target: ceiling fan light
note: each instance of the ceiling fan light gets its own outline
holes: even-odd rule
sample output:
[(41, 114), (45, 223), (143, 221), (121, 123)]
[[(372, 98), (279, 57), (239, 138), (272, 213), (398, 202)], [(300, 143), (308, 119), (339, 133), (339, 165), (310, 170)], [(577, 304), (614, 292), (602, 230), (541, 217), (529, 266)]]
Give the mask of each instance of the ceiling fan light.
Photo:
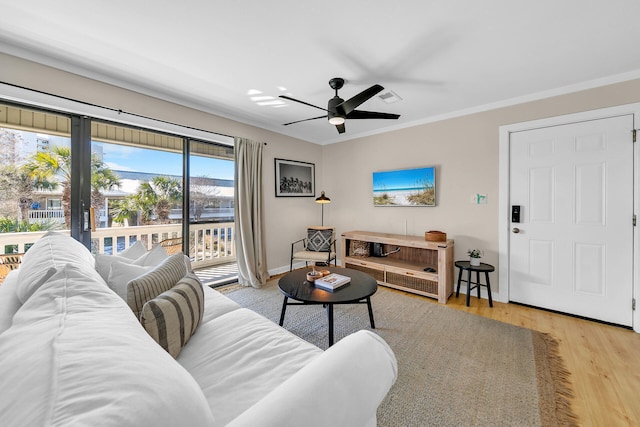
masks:
[(345, 120), (345, 118), (340, 116), (334, 116), (330, 118), (329, 119), (329, 123), (331, 123), (333, 125), (339, 125), (344, 124)]

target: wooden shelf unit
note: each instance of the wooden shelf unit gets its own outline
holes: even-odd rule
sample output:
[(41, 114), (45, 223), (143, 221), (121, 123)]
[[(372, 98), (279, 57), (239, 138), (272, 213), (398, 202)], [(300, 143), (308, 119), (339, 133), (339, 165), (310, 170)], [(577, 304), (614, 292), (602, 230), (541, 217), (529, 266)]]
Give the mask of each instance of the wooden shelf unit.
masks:
[[(425, 240), (423, 236), (410, 236), (363, 231), (350, 231), (342, 233), (341, 257), (343, 266), (365, 272), (374, 277), (380, 285), (391, 287), (437, 299), (439, 303), (445, 304), (454, 289), (454, 240), (443, 242), (430, 242)], [(400, 252), (390, 254), (384, 257), (364, 256), (352, 256), (352, 241), (369, 242), (373, 254), (373, 243), (381, 243), (383, 247), (383, 253), (388, 253), (400, 247)], [(425, 267), (432, 267), (436, 272), (424, 272)]]

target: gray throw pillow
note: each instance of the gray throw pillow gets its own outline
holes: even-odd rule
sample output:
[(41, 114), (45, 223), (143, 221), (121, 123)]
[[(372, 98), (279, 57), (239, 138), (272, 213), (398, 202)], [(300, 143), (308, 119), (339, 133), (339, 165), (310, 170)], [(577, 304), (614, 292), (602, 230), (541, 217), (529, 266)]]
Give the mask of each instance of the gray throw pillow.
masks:
[(333, 234), (333, 229), (318, 230), (316, 229), (308, 229), (307, 246), (307, 250), (311, 251), (324, 252), (330, 252), (331, 241)]

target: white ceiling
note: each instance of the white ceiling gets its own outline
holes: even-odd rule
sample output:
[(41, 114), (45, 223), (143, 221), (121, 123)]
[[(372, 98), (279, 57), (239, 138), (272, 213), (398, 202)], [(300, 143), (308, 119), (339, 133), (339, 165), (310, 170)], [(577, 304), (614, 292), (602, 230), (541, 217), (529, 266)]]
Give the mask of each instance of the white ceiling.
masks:
[[(640, 77), (640, 22), (640, 0), (354, 0), (332, 1), (274, 0), (180, 0), (116, 0), (102, 1), (0, 0), (0, 52), (15, 55), (198, 109), (319, 144), (337, 142), (464, 113), (565, 92)], [(251, 96), (279, 97), (282, 93), (324, 108), (334, 92), (327, 83), (331, 77), (343, 77), (347, 81), (340, 94), (345, 100), (377, 82), (403, 99), (390, 105), (375, 96), (358, 109), (401, 114), (400, 120), (347, 120), (345, 134), (341, 135), (324, 118), (284, 127), (282, 123), (323, 115), (320, 110), (288, 101), (279, 107), (258, 104)]]

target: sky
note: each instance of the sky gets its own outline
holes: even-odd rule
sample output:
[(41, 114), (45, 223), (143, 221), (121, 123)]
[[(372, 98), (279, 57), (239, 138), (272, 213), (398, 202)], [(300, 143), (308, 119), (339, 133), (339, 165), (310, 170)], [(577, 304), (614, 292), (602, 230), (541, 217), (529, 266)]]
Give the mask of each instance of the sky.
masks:
[(434, 170), (433, 166), (428, 168), (419, 168), (378, 172), (374, 172), (373, 177), (373, 190), (378, 191), (400, 189), (409, 189), (423, 186), (428, 183), (433, 185), (434, 181)]
[[(182, 176), (182, 154), (172, 153), (164, 151), (147, 149), (115, 144), (104, 143), (92, 141), (92, 151), (102, 151), (103, 161), (113, 170), (132, 171)], [(195, 156), (191, 156), (190, 172), (192, 177), (204, 177), (234, 180), (234, 162), (230, 160), (224, 160)], [(70, 142), (69, 138), (23, 131), (18, 131), (21, 135), (24, 142), (23, 153), (26, 157), (36, 151), (37, 138), (48, 139), (51, 145), (69, 146)]]
[[(103, 161), (112, 169), (174, 175), (182, 175), (182, 154), (133, 147), (121, 145), (93, 142), (93, 147), (102, 147), (103, 155)], [(234, 179), (234, 162), (230, 160), (222, 160), (197, 156), (191, 156), (190, 172), (191, 176), (227, 179)]]

